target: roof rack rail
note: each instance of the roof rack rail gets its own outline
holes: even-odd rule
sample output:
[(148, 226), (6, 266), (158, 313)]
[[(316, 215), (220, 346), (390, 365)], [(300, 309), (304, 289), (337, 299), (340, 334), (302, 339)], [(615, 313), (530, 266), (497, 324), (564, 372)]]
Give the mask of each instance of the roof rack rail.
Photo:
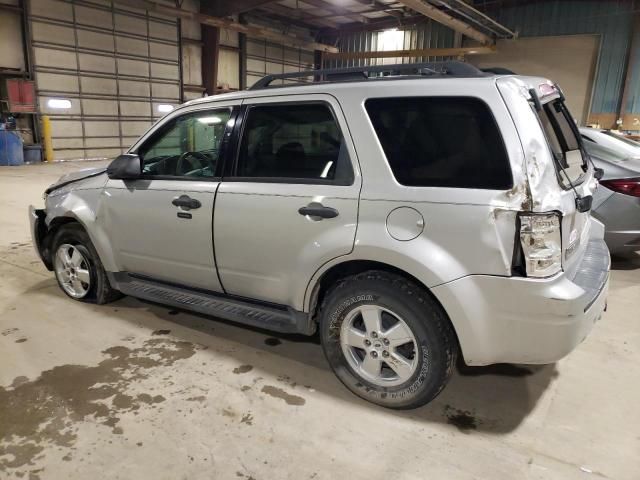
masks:
[(487, 74), (470, 64), (458, 61), (443, 61), (439, 62), (409, 63), (403, 64), (379, 65), (326, 69), (321, 69), (270, 75), (265, 76), (248, 89), (257, 90), (267, 88), (273, 81), (277, 80), (313, 77), (315, 82), (326, 81), (344, 81), (369, 78), (369, 74), (376, 73), (386, 73), (390, 75), (399, 75), (404, 72), (421, 75), (442, 75), (458, 77), (473, 77), (486, 76)]

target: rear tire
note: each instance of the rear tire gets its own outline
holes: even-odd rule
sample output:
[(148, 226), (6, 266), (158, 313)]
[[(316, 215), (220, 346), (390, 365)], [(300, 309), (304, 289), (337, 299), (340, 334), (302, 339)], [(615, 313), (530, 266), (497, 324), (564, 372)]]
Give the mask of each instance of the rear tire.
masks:
[(56, 232), (52, 241), (52, 262), (58, 285), (65, 294), (75, 300), (91, 303), (102, 304), (108, 303), (122, 297), (121, 293), (111, 287), (99, 257), (88, 235), (81, 225), (75, 223), (64, 225)]
[(332, 369), (345, 386), (358, 396), (381, 406), (397, 409), (409, 409), (419, 407), (433, 400), (446, 385), (456, 364), (458, 345), (454, 330), (440, 305), (421, 287), (401, 276), (383, 271), (368, 271), (342, 280), (325, 295), (319, 312), (320, 334), (325, 355)]

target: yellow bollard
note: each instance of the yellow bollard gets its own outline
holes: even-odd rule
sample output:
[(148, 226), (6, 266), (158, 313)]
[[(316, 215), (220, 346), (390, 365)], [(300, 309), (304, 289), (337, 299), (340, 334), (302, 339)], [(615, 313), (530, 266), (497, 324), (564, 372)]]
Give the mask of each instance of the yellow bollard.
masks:
[(44, 150), (45, 154), (45, 158), (47, 162), (54, 162), (54, 152), (52, 143), (51, 128), (51, 124), (49, 116), (42, 116), (42, 133)]

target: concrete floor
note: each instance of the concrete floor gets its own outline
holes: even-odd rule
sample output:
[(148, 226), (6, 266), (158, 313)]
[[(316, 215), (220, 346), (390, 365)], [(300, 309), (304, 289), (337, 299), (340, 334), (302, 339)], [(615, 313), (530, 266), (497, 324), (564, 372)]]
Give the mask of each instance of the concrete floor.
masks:
[(42, 205), (42, 190), (64, 172), (81, 167), (75, 163), (0, 168), (0, 395), (0, 478), (58, 479), (115, 478), (130, 479), (332, 479), (347, 476), (352, 479), (575, 479), (602, 478), (639, 480), (640, 469), (640, 255), (614, 262), (608, 311), (582, 346), (556, 365), (537, 367), (507, 366), (458, 370), (448, 387), (431, 405), (409, 412), (394, 412), (371, 405), (350, 394), (330, 372), (316, 339), (273, 335), (127, 298), (107, 306), (93, 306), (71, 301), (59, 291), (52, 274), (39, 263), (30, 243), (27, 204)]

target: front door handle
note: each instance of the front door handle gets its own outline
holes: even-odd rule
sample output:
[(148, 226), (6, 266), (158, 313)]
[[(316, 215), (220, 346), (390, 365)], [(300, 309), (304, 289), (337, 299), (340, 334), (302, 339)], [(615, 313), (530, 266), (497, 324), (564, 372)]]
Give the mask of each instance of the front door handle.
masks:
[(338, 217), (339, 213), (336, 209), (329, 207), (324, 206), (321, 204), (316, 202), (312, 202), (306, 206), (301, 207), (298, 211), (298, 213), (305, 216), (318, 217), (322, 219), (325, 218), (333, 218)]
[(171, 201), (174, 206), (181, 207), (188, 210), (192, 209), (196, 209), (201, 207), (201, 201), (192, 198), (187, 195), (183, 195), (176, 197)]

